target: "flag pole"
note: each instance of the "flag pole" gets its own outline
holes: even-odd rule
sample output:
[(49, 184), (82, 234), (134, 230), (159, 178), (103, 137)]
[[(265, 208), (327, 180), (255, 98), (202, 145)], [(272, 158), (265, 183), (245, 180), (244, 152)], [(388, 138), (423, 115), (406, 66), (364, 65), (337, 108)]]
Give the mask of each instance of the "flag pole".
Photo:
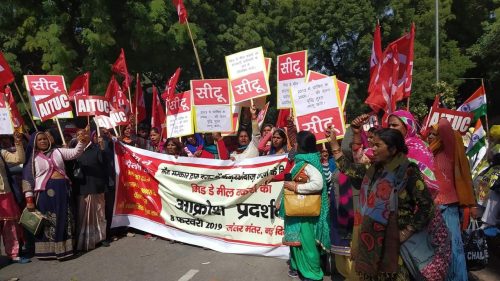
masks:
[[(489, 134), (489, 125), (488, 121), (487, 106), (487, 98), (486, 101), (486, 112), (485, 116), (486, 126), (486, 130), (488, 136)], [(484, 82), (484, 78), (481, 78), (481, 85), (482, 85), (485, 96), (486, 99), (486, 92)]]
[(31, 109), (31, 107), (27, 107), (27, 105), (19, 88), (17, 84), (18, 83), (14, 81), (14, 84), (19, 96), (20, 96), (22, 102), (31, 121), (34, 127), (35, 131), (38, 131), (38, 129), (35, 122), (33, 117), (30, 111)]
[(63, 133), (61, 127), (59, 120), (57, 116), (55, 116), (54, 119), (57, 125), (62, 141), (64, 147), (66, 147), (66, 141), (65, 141)]
[(186, 23), (189, 35), (190, 38), (193, 46), (194, 51), (198, 66), (200, 73), (202, 79), (204, 79), (204, 75), (202, 69), (199, 57), (196, 46), (195, 45), (191, 31), (189, 23), (187, 19), (186, 18)]
[(138, 102), (137, 91), (137, 87), (141, 84), (137, 83), (139, 82), (139, 73), (137, 73), (136, 76), (136, 85), (135, 102), (135, 131), (137, 135), (138, 125), (138, 117), (137, 106)]

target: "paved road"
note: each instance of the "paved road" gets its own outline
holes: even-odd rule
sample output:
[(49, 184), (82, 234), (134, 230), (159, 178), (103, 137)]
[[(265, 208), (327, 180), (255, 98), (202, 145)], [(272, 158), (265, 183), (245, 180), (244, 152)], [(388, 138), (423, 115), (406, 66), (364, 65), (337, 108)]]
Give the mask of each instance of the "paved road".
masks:
[[(287, 277), (287, 267), (285, 261), (278, 259), (243, 255), (225, 254), (188, 245), (178, 244), (171, 244), (167, 241), (159, 239), (155, 240), (149, 240), (138, 234), (134, 237), (126, 237), (114, 242), (108, 248), (102, 247), (92, 251), (66, 262), (50, 261), (38, 261), (34, 258), (32, 263), (21, 265), (17, 264), (5, 265), (5, 256), (0, 261), (0, 281), (5, 281), (16, 277), (21, 281), (44, 280), (42, 281), (63, 280), (71, 281), (100, 280), (120, 281), (151, 280), (174, 281), (230, 281), (237, 280), (246, 281), (299, 280)], [(492, 265), (496, 265), (480, 271), (474, 272), (475, 280), (500, 280), (500, 260), (495, 256)], [(329, 276), (323, 280), (330, 280)]]

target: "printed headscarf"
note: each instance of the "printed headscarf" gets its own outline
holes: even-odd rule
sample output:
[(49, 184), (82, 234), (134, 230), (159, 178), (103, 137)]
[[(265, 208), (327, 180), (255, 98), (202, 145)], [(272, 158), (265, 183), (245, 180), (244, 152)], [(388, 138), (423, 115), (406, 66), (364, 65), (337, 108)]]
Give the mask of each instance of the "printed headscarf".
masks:
[(416, 164), (423, 175), (425, 183), (433, 195), (436, 195), (439, 188), (439, 186), (437, 182), (433, 171), (434, 165), (434, 157), (427, 144), (417, 136), (417, 124), (412, 114), (405, 110), (399, 110), (392, 113), (389, 117), (394, 116), (401, 120), (405, 125), (407, 132), (405, 138), (405, 142), (408, 148), (408, 152), (407, 156), (410, 161)]

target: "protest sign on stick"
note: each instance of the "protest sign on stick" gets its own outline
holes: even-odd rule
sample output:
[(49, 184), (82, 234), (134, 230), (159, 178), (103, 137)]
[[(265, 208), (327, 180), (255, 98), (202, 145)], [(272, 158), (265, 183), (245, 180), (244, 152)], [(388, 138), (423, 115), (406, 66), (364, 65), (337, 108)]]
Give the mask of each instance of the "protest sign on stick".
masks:
[(126, 113), (125, 110), (121, 109), (111, 109), (109, 118), (110, 117), (114, 124), (120, 126), (129, 124), (129, 121)]
[(294, 111), (298, 130), (304, 130), (312, 132), (316, 137), (318, 143), (326, 142), (325, 130), (332, 125), (337, 131), (338, 138), (342, 138), (345, 132), (345, 128), (344, 119), (341, 108), (337, 88), (336, 89), (334, 78), (329, 77), (307, 83), (303, 83), (296, 87), (292, 87), (291, 92)]
[[(36, 120), (41, 119), (36, 107), (36, 101), (47, 97), (51, 95), (62, 93), (67, 93), (66, 87), (63, 75), (25, 75), (24, 78), (25, 85), (30, 97), (31, 103), (31, 110), (33, 114), (33, 118)], [(74, 118), (71, 110), (57, 115), (58, 118)]]
[(209, 105), (207, 106), (194, 106), (195, 118), (195, 131), (200, 133), (215, 132), (224, 132), (232, 130), (232, 117), (231, 106), (225, 105)]
[[(246, 50), (232, 55), (226, 56), (226, 62), (234, 103), (241, 106), (247, 106), (252, 99), (265, 96), (270, 94), (269, 86), (267, 78), (265, 63), (262, 47)], [(244, 104), (243, 102), (248, 102)]]
[(292, 86), (296, 86), (305, 81), (307, 73), (307, 50), (280, 55), (277, 58), (277, 109), (292, 108), (292, 103), (290, 99), (290, 89)]
[(176, 137), (180, 137), (193, 134), (194, 132), (193, 119), (192, 104), (191, 95), (191, 91), (187, 91), (178, 94), (174, 94), (172, 98), (166, 101), (166, 115), (167, 138)]
[(466, 134), (474, 119), (474, 114), (471, 112), (465, 112), (448, 109), (439, 107), (439, 103), (435, 102), (432, 107), (427, 118), (427, 129), (439, 122), (439, 119), (444, 118), (448, 119), (454, 130), (459, 131), (462, 135)]
[(5, 101), (5, 97), (3, 93), (0, 92), (0, 135), (11, 135), (14, 133), (14, 129), (13, 125), (9, 108), (9, 105), (7, 101)]
[(77, 116), (84, 116), (105, 115), (109, 115), (111, 108), (109, 101), (105, 97), (101, 96), (75, 96), (75, 108)]
[(38, 115), (42, 122), (55, 117), (66, 112), (72, 112), (72, 107), (69, 98), (65, 93), (57, 93), (50, 95), (43, 98), (35, 101), (35, 104)]
[[(349, 84), (340, 80), (335, 77), (337, 76), (332, 76), (334, 77), (337, 89), (338, 90), (341, 103), (343, 109), (345, 108), (345, 104), (346, 102), (349, 89)], [(325, 78), (330, 76), (313, 71), (309, 71), (308, 73), (307, 82), (309, 82)]]
[(204, 80), (191, 80), (191, 88), (193, 104), (196, 105), (230, 105), (231, 101), (230, 97), (229, 84), (229, 79), (206, 79)]

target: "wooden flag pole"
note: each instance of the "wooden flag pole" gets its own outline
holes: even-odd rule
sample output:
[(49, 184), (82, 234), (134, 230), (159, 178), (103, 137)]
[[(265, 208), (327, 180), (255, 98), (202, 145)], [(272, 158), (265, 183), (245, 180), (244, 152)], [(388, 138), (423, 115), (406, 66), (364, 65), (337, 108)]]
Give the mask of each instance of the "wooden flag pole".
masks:
[(93, 122), (96, 124), (97, 136), (100, 137), (100, 128), (98, 122)]
[(407, 109), (406, 109), (409, 113), (410, 111), (410, 96), (408, 96), (407, 100), (407, 104), (406, 105)]
[(200, 73), (202, 79), (204, 79), (204, 75), (202, 69), (199, 57), (196, 46), (195, 45), (188, 20), (186, 18), (186, 23), (189, 35), (190, 38), (192, 43), (195, 55), (199, 69)]
[[(485, 117), (486, 125), (486, 130), (488, 137), (489, 135), (489, 128), (488, 117), (487, 110), (486, 111)], [(481, 78), (481, 82), (485, 96), (486, 102), (486, 108), (487, 108), (487, 104), (486, 93), (484, 82), (484, 78)]]
[(17, 84), (18, 83), (14, 81), (14, 83), (16, 90), (18, 93), (25, 108), (34, 127), (35, 131), (38, 131), (38, 129), (35, 122), (33, 117), (30, 111), (31, 111), (31, 105), (29, 108), (27, 105), (19, 88)]
[[(135, 99), (135, 129), (136, 135), (138, 132), (138, 114), (137, 109), (138, 103), (137, 90), (136, 88)], [(137, 80), (136, 87), (140, 86), (139, 85), (138, 81), (139, 77), (139, 73), (137, 73), (136, 76), (136, 82)]]
[(64, 147), (66, 147), (66, 141), (65, 141), (61, 126), (59, 120), (57, 116), (55, 116), (54, 119), (57, 125), (62, 141)]

